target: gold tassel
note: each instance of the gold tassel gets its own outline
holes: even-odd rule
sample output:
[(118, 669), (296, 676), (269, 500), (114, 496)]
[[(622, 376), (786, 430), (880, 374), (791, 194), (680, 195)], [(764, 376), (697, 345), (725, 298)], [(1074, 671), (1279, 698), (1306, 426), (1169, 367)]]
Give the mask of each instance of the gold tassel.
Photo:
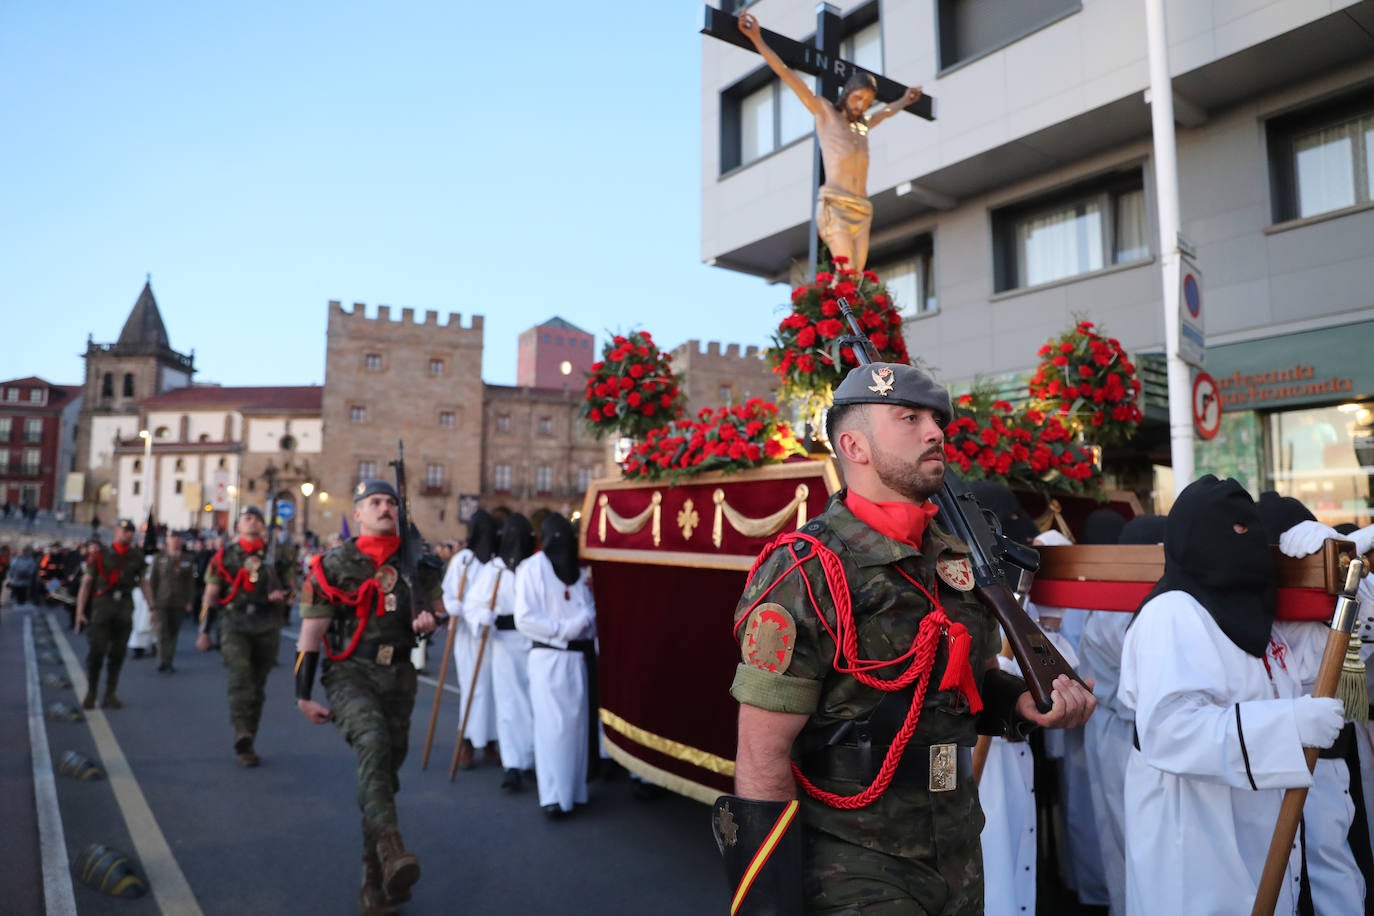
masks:
[(1342, 667), (1336, 693), (1336, 697), (1344, 702), (1347, 721), (1367, 722), (1369, 710), (1368, 685), (1365, 664), (1360, 657), (1362, 642), (1357, 633), (1352, 633)]

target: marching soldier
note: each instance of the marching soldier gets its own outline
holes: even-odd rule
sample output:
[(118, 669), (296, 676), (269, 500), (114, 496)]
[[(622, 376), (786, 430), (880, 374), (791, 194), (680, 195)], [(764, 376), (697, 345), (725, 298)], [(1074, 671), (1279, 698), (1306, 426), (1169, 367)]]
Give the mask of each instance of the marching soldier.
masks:
[(976, 597), (968, 547), (942, 530), (930, 497), (940, 490), (945, 474), (943, 428), (952, 415), (949, 392), (913, 366), (881, 363), (854, 368), (836, 389), (826, 428), (847, 488), (834, 495), (822, 514), (760, 556), (734, 617), (742, 658), (731, 691), (740, 705), (735, 781), (737, 795), (718, 799), (712, 824), (735, 889), (735, 912), (752, 913), (920, 912), (934, 914), (981, 914), (983, 895), (979, 834), (984, 822), (972, 776), (971, 749), (979, 733), (1020, 736), (1035, 725), (1077, 725), (1090, 715), (1094, 700), (1083, 686), (1062, 675), (1054, 683), (1052, 711), (1039, 714), (1021, 678), (999, 671), (994, 660), (1001, 646), (993, 616)]
[(221, 652), (227, 673), (227, 690), (235, 752), (242, 767), (256, 767), (260, 762), (254, 743), (265, 695), (265, 682), (277, 656), (281, 629), (288, 613), (295, 581), (293, 558), (277, 553), (270, 568), (266, 561), (268, 550), (264, 513), (254, 505), (242, 509), (237, 524), (238, 538), (220, 549), (210, 560), (202, 603), (197, 648), (204, 652), (212, 648), (208, 630), (211, 608), (217, 608)]
[(82, 708), (94, 709), (100, 670), (108, 658), (105, 691), (101, 708), (118, 709), (123, 705), (117, 694), (118, 681), (133, 624), (133, 590), (141, 587), (151, 607), (152, 594), (144, 575), (146, 564), (143, 552), (132, 547), (136, 526), (131, 519), (121, 519), (116, 526), (113, 540), (108, 549), (96, 543), (91, 547), (77, 596), (75, 627), (78, 632), (90, 622), (87, 636), (89, 648), (86, 664), (88, 685)]
[[(405, 849), (398, 828), (395, 794), (399, 787), (399, 771), (407, 752), (410, 722), (417, 688), (417, 675), (409, 656), (417, 635), (432, 634), (441, 616), (440, 570), (421, 565), (414, 589), (398, 573), (401, 537), (398, 531), (398, 503), (395, 489), (386, 481), (374, 479), (360, 482), (354, 494), (354, 517), (359, 535), (313, 560), (301, 595), (301, 627), (295, 671), (297, 706), (309, 721), (318, 725), (332, 718), (358, 757), (359, 803), (363, 813), (364, 866), (359, 908), (364, 915), (394, 913), (394, 904), (410, 900), (411, 888), (421, 876), (418, 858)], [(321, 679), (330, 705), (326, 707), (310, 698), (323, 639), (326, 653)]]
[(174, 672), (173, 660), (180, 630), (186, 614), (192, 611), (195, 595), (195, 559), (183, 550), (184, 541), (182, 531), (172, 530), (167, 533), (166, 550), (155, 557), (150, 571), (151, 589), (154, 599), (152, 604), (159, 628), (158, 640), (159, 672)]

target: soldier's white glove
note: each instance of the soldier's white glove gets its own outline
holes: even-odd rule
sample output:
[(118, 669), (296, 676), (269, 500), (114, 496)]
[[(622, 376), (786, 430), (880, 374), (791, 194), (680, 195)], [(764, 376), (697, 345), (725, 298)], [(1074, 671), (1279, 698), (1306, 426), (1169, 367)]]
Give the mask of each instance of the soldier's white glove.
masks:
[(1367, 553), (1374, 548), (1374, 523), (1356, 531), (1345, 537), (1355, 543), (1357, 552), (1361, 556)]
[(1308, 520), (1299, 523), (1281, 534), (1279, 540), (1279, 549), (1286, 556), (1297, 558), (1306, 557), (1320, 550), (1327, 539), (1344, 539), (1341, 535), (1332, 528), (1318, 521)]
[(1295, 720), (1301, 744), (1306, 747), (1327, 748), (1334, 743), (1344, 725), (1344, 703), (1336, 698), (1319, 698), (1306, 696), (1293, 699), (1293, 708)]

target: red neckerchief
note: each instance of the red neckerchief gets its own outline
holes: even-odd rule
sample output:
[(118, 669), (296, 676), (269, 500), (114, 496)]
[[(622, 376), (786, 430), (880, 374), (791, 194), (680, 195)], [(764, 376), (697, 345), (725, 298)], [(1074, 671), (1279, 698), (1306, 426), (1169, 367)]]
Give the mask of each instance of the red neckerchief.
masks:
[(239, 545), (245, 553), (250, 554), (255, 553), (263, 549), (265, 542), (263, 539), (251, 539), (241, 536), (238, 540)]
[[(94, 552), (94, 580), (105, 583), (103, 588), (99, 588), (94, 592), (94, 597), (100, 597), (110, 592), (119, 581), (120, 573), (118, 569), (106, 574), (103, 567), (103, 552), (97, 548)], [(129, 545), (125, 545), (126, 552)], [(119, 546), (113, 543), (112, 547)]]
[(110, 547), (117, 555), (122, 556), (126, 555), (129, 549), (130, 545), (126, 543), (113, 542)]
[(938, 511), (938, 506), (928, 500), (920, 505), (898, 501), (879, 502), (871, 501), (851, 490), (846, 493), (845, 505), (858, 519), (885, 536), (921, 549), (923, 535), (930, 521)]
[(379, 567), (399, 549), (401, 540), (399, 535), (385, 535), (375, 536), (359, 535), (356, 539), (355, 543), (359, 551), (371, 560), (375, 567)]

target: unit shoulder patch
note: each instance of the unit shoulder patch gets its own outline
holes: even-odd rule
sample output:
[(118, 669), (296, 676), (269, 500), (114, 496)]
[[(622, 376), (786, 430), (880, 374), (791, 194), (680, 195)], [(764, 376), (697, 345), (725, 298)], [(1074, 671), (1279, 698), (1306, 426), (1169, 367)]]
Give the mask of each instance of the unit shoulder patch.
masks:
[(772, 673), (783, 674), (789, 667), (795, 648), (796, 627), (793, 617), (782, 605), (772, 602), (759, 604), (751, 613), (744, 626), (741, 647), (742, 658), (745, 664)]
[(974, 588), (974, 578), (970, 560), (966, 557), (940, 557), (936, 562), (936, 571), (941, 580), (951, 587), (962, 592), (968, 592)]

